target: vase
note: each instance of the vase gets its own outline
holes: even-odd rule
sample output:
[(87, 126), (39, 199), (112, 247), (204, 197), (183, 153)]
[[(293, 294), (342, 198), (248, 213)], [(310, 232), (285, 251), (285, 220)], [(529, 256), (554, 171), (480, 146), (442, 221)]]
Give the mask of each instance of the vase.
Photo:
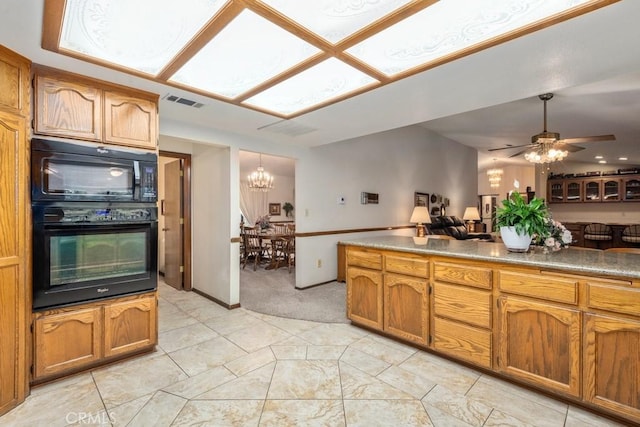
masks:
[(529, 248), (532, 239), (531, 235), (517, 233), (514, 226), (504, 226), (500, 228), (500, 234), (504, 244), (508, 251), (515, 252), (527, 252)]

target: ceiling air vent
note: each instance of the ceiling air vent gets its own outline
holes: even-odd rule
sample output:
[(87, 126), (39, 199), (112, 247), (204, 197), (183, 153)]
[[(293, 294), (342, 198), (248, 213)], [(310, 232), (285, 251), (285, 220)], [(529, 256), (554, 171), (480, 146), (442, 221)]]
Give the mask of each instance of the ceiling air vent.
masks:
[(205, 105), (204, 104), (191, 100), (183, 98), (180, 97), (175, 95), (167, 94), (162, 99), (187, 106), (196, 108), (200, 108)]
[(288, 120), (281, 120), (268, 125), (266, 125), (258, 128), (258, 130), (265, 131), (282, 134), (290, 136), (297, 136), (302, 135), (316, 131), (317, 129), (312, 127), (301, 124)]

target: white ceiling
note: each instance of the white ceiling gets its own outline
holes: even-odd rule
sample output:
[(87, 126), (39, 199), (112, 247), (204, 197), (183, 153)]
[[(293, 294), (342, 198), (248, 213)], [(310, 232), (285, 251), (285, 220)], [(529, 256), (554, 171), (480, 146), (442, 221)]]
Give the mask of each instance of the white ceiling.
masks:
[(165, 95), (171, 93), (205, 104), (202, 108), (196, 109), (161, 100), (160, 105), (160, 123), (177, 122), (235, 133), (251, 139), (308, 147), (335, 142), (401, 127), (418, 124), (464, 144), (478, 148), (481, 169), (494, 158), (507, 158), (511, 150), (487, 154), (487, 148), (529, 143), (531, 135), (542, 131), (542, 103), (536, 95), (551, 91), (556, 95), (548, 104), (548, 130), (560, 133), (563, 138), (615, 133), (617, 142), (583, 144), (587, 150), (570, 154), (570, 158), (585, 160), (602, 150), (620, 148), (620, 154), (628, 155), (630, 164), (640, 164), (637, 139), (640, 135), (640, 29), (636, 22), (640, 12), (640, 1), (624, 0), (598, 10), (357, 96), (289, 120), (285, 124), (310, 131), (301, 135), (291, 135), (268, 127), (282, 120), (272, 116), (218, 101), (43, 50), (40, 46), (43, 0), (3, 0), (0, 4), (0, 43), (38, 63)]

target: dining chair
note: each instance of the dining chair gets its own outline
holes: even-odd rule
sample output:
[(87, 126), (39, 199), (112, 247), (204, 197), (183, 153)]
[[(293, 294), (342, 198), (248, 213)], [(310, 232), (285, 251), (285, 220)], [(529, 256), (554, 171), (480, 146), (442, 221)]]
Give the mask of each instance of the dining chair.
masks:
[(256, 270), (258, 265), (262, 260), (264, 255), (263, 250), (261, 239), (259, 234), (256, 229), (245, 229), (243, 234), (244, 246), (244, 251), (242, 265), (243, 270), (250, 259), (253, 259), (254, 267), (254, 271)]

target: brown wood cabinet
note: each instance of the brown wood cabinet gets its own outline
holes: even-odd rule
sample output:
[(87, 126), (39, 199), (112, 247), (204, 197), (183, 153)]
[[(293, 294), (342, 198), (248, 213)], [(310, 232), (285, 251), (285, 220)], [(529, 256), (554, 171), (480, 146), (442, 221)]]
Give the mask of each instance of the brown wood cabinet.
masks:
[(454, 256), (394, 251), (346, 243), (347, 289), (348, 318), (354, 323), (406, 341), (423, 348), (491, 371), (501, 377), (552, 393), (574, 403), (638, 424), (640, 420), (640, 280), (616, 279), (602, 275), (583, 275), (555, 269), (543, 270), (539, 268)]
[(0, 415), (4, 414), (22, 402), (28, 393), (28, 351), (30, 339), (28, 332), (30, 309), (31, 281), (31, 240), (30, 211), (27, 198), (29, 191), (28, 171), (29, 145), (27, 125), (30, 113), (29, 88), (30, 61), (0, 46), (0, 315)]
[(552, 178), (547, 180), (547, 199), (548, 203), (571, 203), (582, 202), (586, 203), (609, 202), (619, 202), (640, 201), (640, 175), (631, 174), (629, 175), (597, 176), (574, 178)]
[(57, 70), (44, 67), (35, 67), (34, 130), (36, 134), (57, 136), (148, 149), (156, 149), (158, 136), (157, 95), (122, 87)]
[(157, 304), (155, 292), (100, 301), (92, 303), (34, 313), (34, 355), (33, 382), (38, 383), (102, 364), (118, 358), (144, 351), (151, 351), (157, 342)]

